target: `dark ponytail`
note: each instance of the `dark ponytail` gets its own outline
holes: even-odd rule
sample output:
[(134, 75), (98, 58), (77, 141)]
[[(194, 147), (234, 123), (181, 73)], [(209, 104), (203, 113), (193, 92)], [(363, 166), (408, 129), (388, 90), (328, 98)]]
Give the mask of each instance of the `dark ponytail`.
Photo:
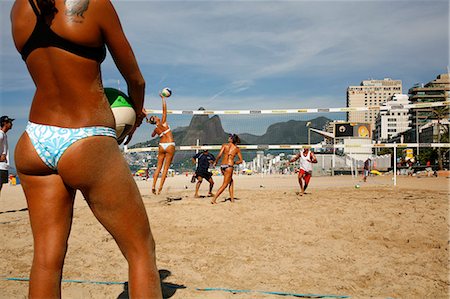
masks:
[(240, 144), (241, 141), (238, 135), (237, 134), (233, 134), (231, 135), (232, 143), (235, 144)]
[(55, 0), (37, 0), (37, 3), (43, 17), (52, 19), (55, 17), (54, 16), (58, 11), (55, 6)]

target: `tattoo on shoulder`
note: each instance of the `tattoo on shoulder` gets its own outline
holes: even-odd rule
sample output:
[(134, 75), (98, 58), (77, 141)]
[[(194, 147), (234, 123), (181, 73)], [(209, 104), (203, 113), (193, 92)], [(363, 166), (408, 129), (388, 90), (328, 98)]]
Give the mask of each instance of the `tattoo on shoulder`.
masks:
[(84, 16), (83, 14), (87, 11), (89, 4), (89, 0), (65, 0), (64, 2), (66, 7), (65, 14), (66, 15), (72, 18), (72, 21), (77, 22), (83, 22)]

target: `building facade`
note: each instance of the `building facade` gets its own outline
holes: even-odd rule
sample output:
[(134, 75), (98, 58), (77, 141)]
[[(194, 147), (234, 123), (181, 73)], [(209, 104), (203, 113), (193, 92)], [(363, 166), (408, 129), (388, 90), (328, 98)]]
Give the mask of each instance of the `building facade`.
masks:
[(351, 108), (360, 107), (365, 107), (374, 108), (367, 111), (349, 111), (347, 114), (347, 121), (350, 122), (369, 123), (373, 129), (374, 128), (376, 118), (379, 112), (378, 107), (389, 100), (395, 94), (402, 94), (402, 80), (393, 80), (389, 78), (386, 78), (382, 80), (363, 80), (359, 86), (349, 86), (347, 89), (347, 107)]
[[(408, 90), (409, 98), (412, 104), (435, 102), (439, 102), (450, 101), (450, 78), (448, 73), (438, 75), (436, 79), (425, 84), (417, 84)], [(408, 142), (414, 142), (419, 141), (418, 136), (422, 127), (433, 120), (438, 118), (437, 112), (443, 112), (443, 115), (440, 115), (441, 119), (449, 119), (448, 110), (448, 105), (446, 113), (444, 108), (412, 108), (409, 113), (410, 115), (411, 131), (408, 135)]]
[(386, 142), (395, 136), (410, 129), (409, 108), (403, 108), (403, 105), (406, 105), (410, 103), (408, 95), (398, 94), (394, 94), (387, 102), (383, 103), (380, 108), (380, 112), (376, 118), (374, 131), (373, 132), (373, 140), (380, 142)]

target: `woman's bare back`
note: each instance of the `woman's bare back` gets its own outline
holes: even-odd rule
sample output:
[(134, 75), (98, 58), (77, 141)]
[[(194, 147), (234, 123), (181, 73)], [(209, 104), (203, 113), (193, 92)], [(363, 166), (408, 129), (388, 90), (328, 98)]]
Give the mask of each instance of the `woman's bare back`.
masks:
[(240, 152), (240, 150), (237, 146), (232, 143), (228, 143), (223, 145), (224, 149), (222, 157), (222, 165), (228, 165), (232, 166), (236, 163), (234, 161), (236, 155)]
[[(114, 118), (104, 94), (100, 70), (100, 61), (85, 58), (58, 47), (50, 46), (33, 49), (25, 59), (30, 74), (37, 88), (31, 108), (29, 118), (32, 122), (70, 128), (93, 126), (104, 126), (114, 128)], [(58, 11), (50, 21), (47, 17), (46, 23), (55, 34), (67, 41), (85, 47), (99, 47), (107, 43), (110, 52), (120, 56), (125, 56), (125, 53), (120, 53), (119, 44), (123, 47), (122, 31), (113, 7), (108, 1), (90, 1), (86, 0), (74, 1), (55, 0), (55, 6)], [(35, 28), (38, 18), (33, 10), (32, 4), (27, 0), (17, 0), (14, 4), (11, 14), (13, 39), (17, 50), (21, 53)], [(111, 37), (113, 30), (117, 30), (117, 40)], [(33, 0), (34, 4), (38, 7), (37, 2)], [(122, 71), (126, 71), (124, 66)]]

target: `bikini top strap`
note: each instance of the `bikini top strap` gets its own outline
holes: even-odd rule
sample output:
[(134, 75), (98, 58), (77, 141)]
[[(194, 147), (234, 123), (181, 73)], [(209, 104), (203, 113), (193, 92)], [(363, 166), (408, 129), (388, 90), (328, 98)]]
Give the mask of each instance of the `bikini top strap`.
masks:
[(171, 131), (170, 127), (164, 131), (160, 134), (158, 135), (161, 137), (168, 133), (170, 131)]
[(37, 17), (41, 16), (41, 15), (35, 3), (34, 4), (34, 0), (28, 0), (36, 16), (39, 16)]

